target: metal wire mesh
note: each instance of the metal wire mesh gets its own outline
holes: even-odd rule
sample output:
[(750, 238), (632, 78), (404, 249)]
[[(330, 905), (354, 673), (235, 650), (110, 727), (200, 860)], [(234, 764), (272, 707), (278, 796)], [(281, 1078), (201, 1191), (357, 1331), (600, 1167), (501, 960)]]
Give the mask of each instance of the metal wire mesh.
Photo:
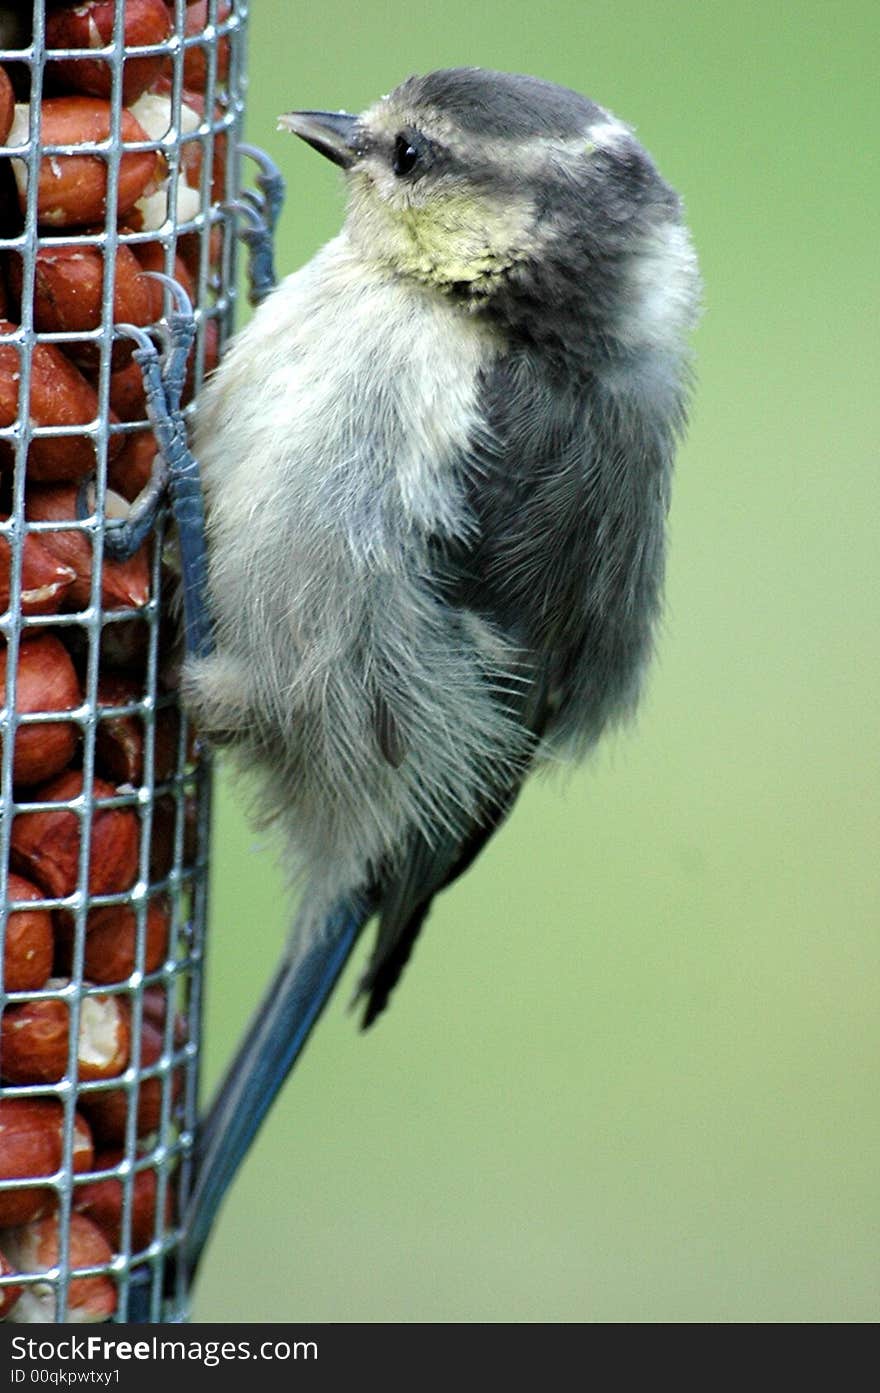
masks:
[[(0, 958), (6, 969), (0, 1006), (0, 1225), (0, 1310), (13, 1320), (186, 1319), (186, 1274), (178, 1267), (179, 1219), (189, 1190), (197, 1100), (207, 883), (210, 770), (178, 705), (164, 523), (137, 563), (114, 563), (105, 556), (105, 516), (124, 510), (146, 474), (153, 444), (136, 373), (115, 322), (130, 316), (130, 266), (159, 268), (190, 285), (198, 323), (188, 411), (231, 326), (235, 303), (236, 244), (222, 204), (237, 192), (237, 148), (244, 109), (246, 0), (158, 4), (151, 0), (48, 6), (36, 0), (31, 14), (0, 7), (0, 61), (17, 103), (7, 132), (0, 93), (0, 283), (6, 299), (0, 342), (0, 590), (3, 669), (0, 856)], [(150, 288), (147, 328), (169, 307), (166, 288), (136, 279)], [(131, 200), (132, 172), (137, 158), (154, 171), (137, 200)], [(88, 320), (84, 276), (98, 265), (98, 308)], [(58, 20), (85, 11), (93, 25), (72, 38)], [(143, 13), (160, 25), (148, 42), (133, 21)], [(82, 382), (90, 389), (71, 405), (63, 391)], [(149, 72), (146, 93), (132, 95)]]

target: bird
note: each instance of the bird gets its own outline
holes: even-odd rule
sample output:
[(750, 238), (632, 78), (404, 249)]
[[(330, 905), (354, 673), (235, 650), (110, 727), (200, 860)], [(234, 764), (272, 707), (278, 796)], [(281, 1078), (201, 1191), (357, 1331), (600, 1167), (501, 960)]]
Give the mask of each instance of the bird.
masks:
[(268, 295), (233, 342), (199, 401), (194, 440), (205, 497), (213, 648), (183, 665), (184, 699), (201, 735), (239, 765), (257, 821), (279, 828), (285, 866), (303, 893), (282, 965), (206, 1123), (203, 1216), (208, 1214), (318, 1016), (353, 947), (372, 919), (378, 923), (358, 989), (364, 1027), (379, 1018), (400, 980), (435, 897), (466, 871), (510, 812), (531, 770), (585, 756), (607, 730), (635, 711), (661, 618), (671, 472), (692, 390), (691, 332), (701, 303), (700, 275), (682, 204), (630, 127), (585, 96), (544, 79), (467, 66), (411, 76), (362, 113), (295, 110), (278, 122), (342, 170), (348, 207), (340, 233)]

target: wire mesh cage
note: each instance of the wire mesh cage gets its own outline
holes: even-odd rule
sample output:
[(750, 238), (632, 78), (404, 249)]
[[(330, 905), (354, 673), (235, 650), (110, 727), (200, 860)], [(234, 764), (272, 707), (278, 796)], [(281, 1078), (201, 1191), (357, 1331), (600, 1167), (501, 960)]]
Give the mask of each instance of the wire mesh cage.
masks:
[(106, 536), (149, 479), (155, 450), (140, 373), (124, 323), (160, 334), (170, 289), (142, 272), (161, 271), (183, 284), (194, 304), (197, 330), (187, 386), (188, 412), (230, 329), (235, 306), (236, 247), (225, 204), (234, 198), (244, 101), (247, 4), (242, 0), (91, 0), (77, 4), (0, 6), (0, 737), (1, 741), (0, 915), (0, 1315), (11, 1321), (185, 1320), (188, 1286), (179, 1253), (181, 1216), (191, 1184), (197, 1100), (211, 770), (178, 704), (172, 568), (163, 524), (131, 560), (112, 560)]

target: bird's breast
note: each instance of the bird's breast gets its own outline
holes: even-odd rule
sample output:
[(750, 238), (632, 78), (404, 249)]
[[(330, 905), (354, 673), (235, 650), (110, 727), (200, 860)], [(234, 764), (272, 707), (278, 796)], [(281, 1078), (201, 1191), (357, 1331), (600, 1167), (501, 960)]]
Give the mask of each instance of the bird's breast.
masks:
[(240, 647), (271, 644), (278, 655), (289, 648), (301, 681), (306, 657), (316, 680), (362, 641), (378, 596), (420, 582), (425, 570), (425, 540), (432, 535), (456, 535), (469, 526), (469, 507), (460, 479), (462, 458), (481, 423), (477, 375), (498, 350), (493, 334), (435, 294), (363, 269), (341, 236), (275, 291), (232, 345), (204, 396), (197, 423), (196, 446), (208, 502), (212, 594), (220, 642)]
[(382, 546), (386, 530), (455, 530), (463, 522), (451, 472), (480, 425), (477, 375), (500, 350), (493, 333), (439, 295), (362, 266), (341, 236), (277, 289), (238, 338), (214, 378), (199, 419), (196, 445), (211, 505), (252, 520), (267, 509), (288, 525), (294, 538), (311, 527), (339, 536), (356, 554)]

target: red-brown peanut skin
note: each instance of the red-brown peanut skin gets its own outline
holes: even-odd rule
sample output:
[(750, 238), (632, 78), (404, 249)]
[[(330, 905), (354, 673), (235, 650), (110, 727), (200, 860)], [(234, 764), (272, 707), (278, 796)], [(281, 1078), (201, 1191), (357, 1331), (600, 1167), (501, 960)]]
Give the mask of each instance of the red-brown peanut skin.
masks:
[[(0, 1098), (0, 1179), (21, 1180), (53, 1174), (60, 1166), (62, 1107), (56, 1100)], [(55, 1199), (54, 1192), (45, 1186), (0, 1191), (0, 1227), (26, 1223), (48, 1211)]]
[[(9, 1236), (10, 1252), (20, 1271), (33, 1272), (48, 1271), (58, 1263), (60, 1248), (59, 1216), (53, 1214), (34, 1221)], [(69, 1284), (67, 1320), (73, 1323), (94, 1323), (108, 1321), (116, 1310), (117, 1296), (113, 1279), (105, 1274), (75, 1277)], [(68, 1239), (70, 1265), (72, 1269), (100, 1266), (111, 1262), (113, 1255), (109, 1242), (95, 1223), (84, 1215), (75, 1212), (70, 1215)], [(21, 1300), (27, 1307), (26, 1323), (53, 1322), (56, 1316), (56, 1299), (53, 1287), (34, 1286), (24, 1290)], [(19, 1317), (14, 1309), (12, 1318), (15, 1322)]]
[(133, 360), (111, 373), (109, 393), (111, 410), (115, 417), (124, 422), (147, 422), (146, 398), (141, 367)]
[[(126, 980), (135, 969), (136, 959), (137, 926), (134, 911), (127, 906), (118, 906), (113, 912), (109, 908), (96, 912), (94, 919), (90, 916), (85, 948), (86, 972), (96, 983), (108, 985)], [(168, 949), (170, 916), (166, 904), (158, 898), (149, 902), (147, 912), (144, 971), (148, 973), (155, 971), (164, 962)]]
[[(205, 91), (208, 75), (208, 47), (197, 44), (185, 49), (183, 85), (198, 91)], [(208, 21), (209, 13), (208, 0), (195, 0), (186, 7), (185, 33), (188, 37), (202, 34)], [(223, 82), (228, 77), (230, 50), (229, 38), (224, 37), (217, 43), (217, 82)], [(231, 7), (227, 0), (220, 0), (217, 9), (217, 21), (222, 24), (228, 19)]]
[[(32, 351), (29, 414), (32, 426), (84, 426), (94, 422), (99, 414), (96, 391), (64, 353), (54, 345), (36, 343)], [(94, 471), (96, 463), (95, 448), (91, 436), (75, 434), (61, 437), (33, 439), (28, 447), (27, 470), (29, 479), (39, 482), (78, 482)], [(22, 368), (22, 352), (14, 343), (0, 344), (0, 426), (11, 426), (20, 420), (19, 387)], [(0, 441), (0, 466), (11, 463), (14, 457), (12, 442)], [(17, 326), (7, 320), (0, 320), (0, 334), (17, 333)], [(121, 437), (110, 437), (110, 453), (118, 453), (122, 445)], [(117, 420), (111, 411), (111, 420)]]
[[(81, 1099), (82, 1108), (86, 1111), (94, 1135), (102, 1147), (115, 1147), (125, 1144), (128, 1103), (128, 1094), (118, 1087), (103, 1091), (90, 1092)], [(132, 1046), (133, 1063), (137, 1070), (143, 1070), (157, 1063), (163, 1051), (165, 1014), (167, 1009), (167, 995), (162, 987), (150, 987), (144, 992), (140, 1055), (137, 1059)], [(140, 1138), (154, 1132), (159, 1126), (161, 1118), (163, 1084), (160, 1076), (141, 1078), (137, 1094), (136, 1132)], [(173, 1040), (175, 1051), (183, 1045), (187, 1037), (187, 1027), (184, 1019), (176, 1015), (173, 1030)], [(175, 1069), (169, 1076), (172, 1102), (179, 1097), (183, 1082), (182, 1069)]]
[[(0, 1180), (22, 1180), (51, 1175), (59, 1168), (62, 1157), (63, 1106), (54, 1099), (14, 1098), (0, 1098)], [(26, 1223), (48, 1211), (58, 1201), (55, 1191), (47, 1187), (22, 1187), (0, 1191), (0, 1228)], [(85, 1119), (76, 1113), (73, 1166), (75, 1174), (92, 1170), (94, 1150), (90, 1129)]]
[[(201, 244), (201, 237), (198, 232), (182, 234), (178, 241), (178, 249), (192, 277), (197, 280), (200, 274)], [(209, 231), (208, 262), (212, 270), (217, 270), (220, 264), (223, 242), (222, 228), (218, 224), (214, 224)]]
[[(79, 226), (102, 221), (106, 213), (108, 166), (105, 158), (96, 154), (46, 155), (40, 162), (37, 201), (37, 218), (40, 226), (59, 227)], [(41, 111), (41, 144), (46, 145), (94, 144), (109, 141), (111, 126), (111, 107), (109, 101), (87, 96), (64, 96), (43, 100)], [(123, 217), (151, 186), (164, 175), (164, 158), (156, 151), (131, 151), (122, 155), (118, 176), (117, 216)], [(131, 112), (122, 110), (120, 131), (123, 145), (147, 140), (146, 134)], [(27, 175), (23, 160), (13, 162), (22, 214), (27, 209)]]
[[(21, 714), (70, 711), (81, 703), (80, 685), (69, 655), (61, 642), (52, 633), (26, 639), (20, 644), (16, 674), (16, 711)], [(19, 725), (15, 736), (13, 774), (16, 785), (31, 785), (53, 777), (66, 767), (74, 755), (79, 731), (73, 721)], [(0, 649), (0, 703), (5, 703), (8, 649)]]
[[(23, 1291), (22, 1285), (10, 1283), (0, 1287), (0, 1320), (5, 1319)], [(0, 1249), (0, 1276), (6, 1277), (14, 1274), (19, 1270)]]
[[(12, 825), (11, 857), (14, 868), (55, 898), (70, 895), (77, 886), (82, 821), (76, 813), (65, 808), (17, 814)], [(93, 895), (121, 893), (132, 888), (137, 872), (140, 828), (137, 814), (130, 808), (111, 808), (95, 806), (92, 817), (88, 890)], [(68, 771), (47, 784), (39, 786), (32, 792), (34, 800), (60, 803), (82, 795), (84, 777), (80, 771)], [(97, 778), (93, 782), (94, 799), (113, 798), (117, 792), (115, 786)]]
[(96, 757), (104, 774), (118, 784), (127, 783), (137, 786), (142, 782), (144, 769), (144, 722), (138, 714), (103, 715), (103, 709), (131, 705), (143, 697), (143, 684), (123, 674), (104, 672), (99, 677), (97, 695), (98, 710), (100, 718), (96, 734)]
[[(107, 1090), (91, 1091), (79, 1100), (87, 1116), (94, 1135), (102, 1146), (120, 1146), (124, 1144), (127, 1124), (128, 1108), (128, 1092), (118, 1087)], [(137, 1091), (137, 1136), (144, 1136), (156, 1130), (160, 1123), (162, 1100), (162, 1082), (158, 1076), (140, 1079)], [(149, 1019), (142, 1022), (140, 1056), (134, 1061), (136, 1069), (140, 1071), (156, 1064), (162, 1054), (163, 1042), (162, 1030)]]
[[(149, 598), (150, 580), (149, 543), (145, 543), (131, 558), (121, 561), (104, 558), (101, 571), (101, 598), (104, 609), (141, 608)], [(64, 595), (65, 609), (82, 609), (90, 604), (93, 555), (91, 540), (83, 531), (71, 528), (39, 534), (43, 545), (55, 555), (58, 560), (75, 571), (76, 578)], [(28, 521), (72, 521), (76, 520), (77, 490), (73, 487), (58, 485), (49, 487), (29, 489), (26, 497), (25, 514)]]
[(12, 123), (15, 103), (15, 97), (11, 82), (4, 68), (0, 64), (0, 145), (4, 145)]
[[(0, 1076), (7, 1082), (18, 1084), (59, 1082), (68, 1067), (70, 1014), (66, 1002), (51, 998), (42, 998), (8, 1006), (0, 1021)], [(90, 996), (81, 1000), (77, 1046), (77, 1072), (80, 1080), (87, 1081), (117, 1077), (128, 1064), (130, 1041), (130, 1005), (121, 995)], [(50, 986), (68, 985), (66, 979), (53, 979)]]
[[(59, 613), (64, 595), (76, 579), (76, 573), (72, 568), (60, 562), (35, 534), (29, 534), (23, 539), (21, 571), (20, 612), (25, 615)], [(0, 535), (0, 611), (4, 611), (9, 607), (11, 582), (11, 547), (6, 536)]]
[[(90, 1181), (77, 1186), (74, 1193), (74, 1207), (77, 1212), (85, 1214), (100, 1227), (113, 1248), (118, 1251), (122, 1248), (123, 1181), (109, 1177), (102, 1180)], [(133, 1251), (146, 1249), (153, 1240), (156, 1230), (157, 1192), (157, 1174), (154, 1168), (146, 1168), (135, 1173), (132, 1184), (131, 1225), (131, 1242)], [(94, 1162), (96, 1171), (114, 1169), (122, 1160), (125, 1152), (120, 1147), (99, 1154)], [(164, 1222), (158, 1232), (170, 1225), (172, 1217), (172, 1196), (170, 1187), (165, 1191)]]
[[(105, 265), (104, 255), (97, 246), (49, 246), (38, 249), (35, 267), (33, 315), (35, 327), (39, 332), (87, 333), (101, 328)], [(114, 262), (113, 322), (147, 326), (162, 316), (153, 314), (153, 283), (143, 276), (141, 264), (130, 247), (124, 244), (117, 247)], [(97, 369), (100, 352), (98, 342), (74, 342), (64, 345), (65, 354), (84, 369)], [(111, 361), (114, 368), (130, 360), (134, 344), (132, 339), (116, 339), (112, 346)], [(10, 263), (10, 285), (20, 304), (22, 293), (23, 263), (16, 255)]]
[(65, 1074), (68, 1062), (69, 1010), (65, 1003), (56, 999), (44, 998), (7, 1007), (0, 1020), (0, 1078), (8, 1084), (57, 1083)]
[[(110, 985), (126, 982), (136, 967), (137, 922), (134, 910), (126, 904), (93, 910), (88, 916), (84, 955), (84, 976), (96, 985)], [(150, 900), (147, 909), (145, 951), (143, 969), (146, 973), (154, 972), (164, 962), (168, 949), (170, 917), (167, 903), (161, 896)], [(61, 972), (71, 971), (73, 939), (72, 926), (59, 923), (56, 938), (56, 964)]]
[(108, 486), (131, 503), (149, 482), (153, 473), (154, 462), (159, 450), (153, 430), (142, 430), (124, 436), (124, 448), (108, 467)]
[[(139, 700), (142, 694), (142, 684), (132, 677), (116, 673), (102, 673), (99, 679), (97, 696), (99, 721), (96, 739), (96, 754), (103, 772), (116, 783), (138, 785), (143, 782), (145, 767), (145, 728), (143, 720), (139, 714), (103, 715), (102, 708), (128, 705)], [(153, 771), (155, 780), (160, 781), (170, 777), (176, 765), (180, 724), (179, 712), (175, 707), (163, 706), (155, 714), (153, 753)]]
[[(53, 49), (105, 47), (113, 43), (115, 0), (87, 0), (87, 3), (58, 10), (48, 16), (46, 24), (46, 44), (50, 61)], [(128, 49), (162, 43), (171, 33), (171, 18), (163, 0), (125, 0), (123, 46)], [(62, 83), (77, 92), (109, 98), (112, 90), (112, 67), (108, 62), (96, 59), (62, 59), (51, 62), (50, 73)], [(160, 54), (126, 58), (123, 65), (122, 95), (124, 104), (129, 105), (156, 80), (168, 60)]]
[(36, 902), (42, 901), (44, 895), (38, 888), (22, 877), (9, 872), (7, 895), (9, 901), (35, 901), (35, 907), (13, 911), (8, 916), (4, 946), (3, 967), (3, 984), (6, 991), (27, 991), (38, 990), (45, 985), (51, 973), (54, 942), (50, 911), (36, 907)]

